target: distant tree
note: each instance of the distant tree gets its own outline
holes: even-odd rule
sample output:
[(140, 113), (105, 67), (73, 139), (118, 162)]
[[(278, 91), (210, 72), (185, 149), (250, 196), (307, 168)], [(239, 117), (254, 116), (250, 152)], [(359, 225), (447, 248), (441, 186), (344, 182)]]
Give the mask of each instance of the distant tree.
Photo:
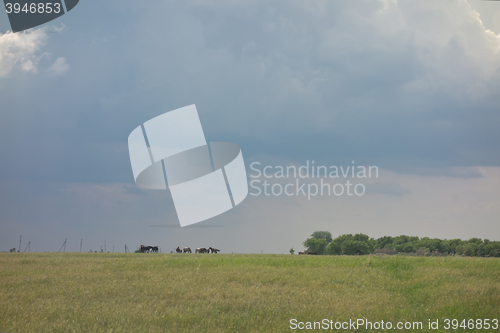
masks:
[(394, 249), (399, 252), (407, 252), (405, 253), (414, 252), (418, 248), (419, 244), (419, 237), (415, 237), (411, 236), (402, 235), (393, 238), (393, 242), (390, 247), (390, 248)]
[(407, 253), (416, 252), (416, 247), (414, 243), (407, 243), (402, 246), (402, 252), (403, 252)]
[(361, 251), (366, 254), (373, 252), (375, 244), (375, 241), (372, 242), (368, 236), (363, 234), (356, 234), (351, 239), (347, 239), (341, 244), (341, 249), (344, 254), (350, 255), (354, 255)]
[(473, 243), (469, 243), (467, 242), (457, 246), (457, 254), (469, 256), (474, 256), (476, 255), (476, 251), (475, 247)]
[(333, 241), (327, 246), (326, 250), (326, 254), (331, 255), (338, 255), (342, 254), (340, 244), (337, 242)]
[[(391, 246), (393, 242), (393, 237), (389, 236), (383, 236), (385, 237), (378, 238), (376, 241), (376, 247), (377, 249), (392, 248)], [(390, 247), (387, 247), (388, 246)]]
[(475, 247), (476, 253), (475, 255), (478, 256), (484, 257), (489, 254), (488, 253), (486, 246), (486, 243), (485, 243), (481, 241), (481, 243), (476, 244), (476, 249)]
[(311, 236), (312, 238), (321, 239), (325, 239), (328, 245), (332, 240), (332, 235), (330, 232), (326, 231), (315, 231)]
[(488, 241), (488, 243), (486, 243), (484, 247), (485, 249), (485, 255), (492, 257), (500, 257), (500, 242), (496, 241), (490, 242), (492, 241)]
[(358, 241), (367, 242), (370, 240), (370, 237), (367, 235), (359, 233), (360, 234), (356, 234), (353, 236), (354, 240)]
[(303, 244), (307, 249), (307, 251), (314, 252), (315, 252), (319, 255), (321, 255), (325, 254), (325, 251), (327, 244), (326, 240), (322, 238), (321, 239), (315, 238), (308, 238)]
[(429, 241), (430, 247), (430, 248), (432, 251), (436, 251), (441, 253), (445, 251), (443, 241), (440, 239), (434, 238)]
[(362, 242), (356, 241), (352, 239), (343, 242), (341, 246), (341, 250), (343, 254), (350, 255), (356, 255), (358, 250), (363, 251), (363, 253), (369, 253), (366, 244)]
[(355, 234), (355, 240), (360, 241), (365, 243), (367, 247), (366, 250), (368, 250), (363, 252), (366, 254), (374, 252), (376, 246), (376, 242), (375, 239), (371, 238), (367, 235), (359, 233), (361, 234)]
[(362, 234), (358, 234), (354, 235), (350, 234), (344, 234), (332, 240), (332, 241), (328, 246), (325, 253), (332, 255), (346, 254), (347, 255), (354, 255), (361, 251), (366, 254), (373, 252), (377, 242), (373, 239), (366, 235)]
[(446, 253), (471, 256), (494, 257), (500, 257), (500, 242), (487, 239), (472, 238), (468, 240), (452, 239), (451, 240), (434, 238), (400, 235), (395, 237), (385, 236), (375, 240), (364, 234), (345, 234), (329, 241), (331, 233), (322, 231), (317, 231), (312, 234), (313, 238), (308, 239), (304, 244), (309, 249), (318, 253), (323, 253), (321, 244), (315, 241), (324, 240), (327, 245), (324, 249), (324, 253), (331, 255), (349, 254), (350, 255), (363, 251), (363, 253), (371, 253), (376, 249), (392, 249), (401, 252), (409, 253), (421, 250), (432, 252)]
[(446, 251), (449, 253), (455, 253), (457, 252), (456, 249), (457, 246), (462, 244), (464, 242), (460, 239), (452, 239), (450, 240), (444, 240), (443, 243), (445, 252)]
[(483, 241), (481, 239), (477, 238), (472, 238), (468, 240), (469, 243), (480, 244), (478, 243), (483, 243)]
[(291, 255), (294, 255), (295, 249), (294, 251), (293, 246), (289, 251)]

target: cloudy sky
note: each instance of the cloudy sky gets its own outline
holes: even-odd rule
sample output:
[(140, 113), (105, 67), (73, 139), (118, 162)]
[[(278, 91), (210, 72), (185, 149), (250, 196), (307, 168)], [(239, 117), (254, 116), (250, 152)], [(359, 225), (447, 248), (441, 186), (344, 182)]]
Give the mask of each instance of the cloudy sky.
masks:
[[(106, 239), (107, 250), (123, 251), (125, 243), (132, 250), (141, 244), (159, 245), (165, 253), (179, 246), (216, 246), (224, 252), (287, 253), (290, 248), (303, 249), (301, 244), (314, 230), (328, 230), (334, 235), (363, 232), (373, 237), (405, 234), (423, 237), (500, 239), (500, 2), (467, 0), (371, 1), (225, 1), (165, 1), (83, 0), (69, 14), (28, 32), (0, 34), (0, 252), (18, 246), (20, 234), (24, 245), (31, 241), (31, 251), (57, 251), (67, 236), (67, 251), (78, 251), (82, 237), (84, 251), (100, 249)], [(359, 197), (250, 196), (233, 210), (192, 227), (180, 228), (169, 191), (143, 191), (134, 184), (126, 138), (136, 126), (158, 115), (193, 103), (197, 106), (207, 141), (236, 142), (242, 149), (249, 175), (252, 161), (267, 165), (302, 165), (309, 161), (324, 165), (378, 165), (380, 177), (366, 181), (366, 195)]]

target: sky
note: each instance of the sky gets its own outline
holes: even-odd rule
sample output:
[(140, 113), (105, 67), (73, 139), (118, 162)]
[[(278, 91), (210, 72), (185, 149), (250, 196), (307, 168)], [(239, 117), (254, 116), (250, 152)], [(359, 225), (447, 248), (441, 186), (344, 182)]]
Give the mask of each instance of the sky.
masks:
[[(405, 234), (423, 237), (500, 239), (500, 2), (468, 0), (376, 1), (167, 1), (151, 0), (146, 4), (124, 0), (82, 0), (70, 13), (25, 33), (0, 33), (0, 252), (18, 246), (22, 234), (22, 251), (29, 241), (31, 251), (58, 251), (67, 237), (66, 251), (79, 251), (82, 238), (83, 251), (99, 250), (106, 240), (107, 251), (135, 250), (141, 244), (160, 246), (164, 253), (179, 247), (217, 247), (224, 253), (288, 253), (289, 249), (303, 250), (302, 242), (317, 230), (329, 230), (334, 237), (347, 233), (364, 233), (374, 237)], [(379, 167), (379, 177), (363, 180), (367, 190), (364, 196), (258, 196), (249, 195), (240, 205), (225, 213), (191, 227), (181, 228), (169, 191), (141, 190), (134, 182), (127, 146), (128, 134), (140, 124), (163, 113), (195, 103), (207, 141), (234, 142), (241, 147), (250, 181), (253, 174), (250, 163), (273, 166), (304, 165), (309, 161), (328, 166), (370, 165)]]

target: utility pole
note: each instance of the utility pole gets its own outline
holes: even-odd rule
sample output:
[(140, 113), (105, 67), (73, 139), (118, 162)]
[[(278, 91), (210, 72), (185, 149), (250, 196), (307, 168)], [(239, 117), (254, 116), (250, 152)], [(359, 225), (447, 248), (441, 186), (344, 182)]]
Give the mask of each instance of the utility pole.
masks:
[(80, 254), (82, 251), (82, 243), (83, 239), (81, 237), (80, 250)]
[(129, 252), (126, 244), (125, 245), (125, 253), (128, 253)]
[(20, 241), (19, 245), (18, 252), (20, 252), (21, 246), (22, 234), (20, 237)]
[(30, 241), (29, 241), (24, 251), (25, 252), (26, 252), (26, 248), (27, 250), (28, 248), (30, 253)]
[(66, 249), (66, 245), (67, 239), (66, 237), (65, 240), (63, 244), (58, 252), (62, 252), (61, 251), (63, 248), (64, 246), (64, 253)]

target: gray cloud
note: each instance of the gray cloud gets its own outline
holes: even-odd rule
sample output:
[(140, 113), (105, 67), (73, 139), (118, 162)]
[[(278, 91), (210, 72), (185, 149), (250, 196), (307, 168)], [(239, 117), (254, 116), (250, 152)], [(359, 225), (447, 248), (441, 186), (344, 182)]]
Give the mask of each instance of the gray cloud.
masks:
[[(305, 159), (315, 155), (329, 163), (361, 159), (401, 172), (416, 172), (421, 168), (485, 165), (500, 165), (495, 142), (499, 139), (497, 114), (500, 61), (496, 55), (500, 42), (498, 37), (486, 30), (470, 7), (464, 2), (435, 6), (425, 1), (416, 4), (384, 2), (375, 3), (278, 1), (272, 3), (256, 1), (238, 3), (220, 2), (214, 4), (193, 1), (183, 4), (156, 1), (154, 13), (133, 5), (116, 19), (127, 21), (127, 28), (116, 24), (93, 12), (95, 30), (88, 31), (84, 22), (97, 4), (90, 4), (64, 21), (69, 31), (51, 38), (49, 47), (74, 67), (68, 77), (24, 76), (13, 79), (11, 90), (20, 85), (37, 87), (37, 97), (20, 103), (7, 97), (1, 100), (12, 120), (24, 127), (44, 124), (43, 129), (31, 128), (24, 138), (27, 143), (42, 138), (43, 147), (26, 147), (17, 139), (12, 152), (31, 150), (38, 160), (53, 155), (47, 168), (40, 168), (35, 177), (64, 180), (96, 181), (100, 179), (128, 181), (127, 154), (124, 139), (135, 125), (168, 110), (193, 103), (197, 103), (208, 140), (228, 140), (239, 142), (248, 154), (280, 155), (284, 158)], [(61, 95), (57, 100), (50, 97), (55, 90)], [(3, 137), (15, 135), (7, 128)], [(26, 124), (27, 119), (37, 119), (35, 124)], [(324, 153), (330, 151), (331, 161)]]

